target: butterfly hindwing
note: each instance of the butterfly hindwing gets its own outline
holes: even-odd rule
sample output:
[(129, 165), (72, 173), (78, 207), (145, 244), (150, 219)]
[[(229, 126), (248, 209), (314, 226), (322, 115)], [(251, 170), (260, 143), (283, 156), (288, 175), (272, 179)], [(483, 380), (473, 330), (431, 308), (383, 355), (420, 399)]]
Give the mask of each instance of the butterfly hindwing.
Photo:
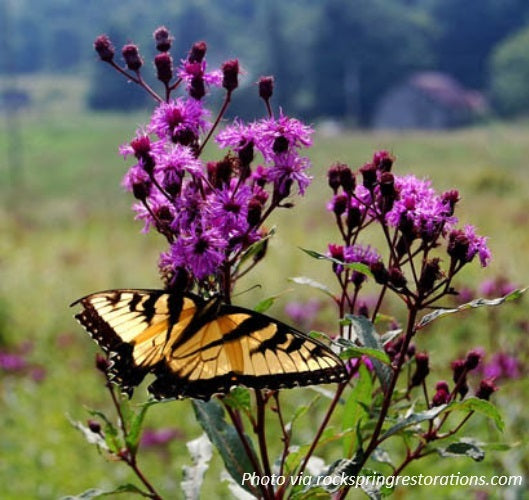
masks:
[(347, 375), (342, 361), (324, 344), (268, 316), (240, 307), (223, 304), (215, 299), (205, 302), (199, 297), (191, 294), (177, 294), (145, 290), (115, 290), (91, 295), (79, 301), (84, 309), (76, 317), (103, 349), (110, 353), (113, 373), (118, 383), (129, 393), (151, 371), (156, 378), (149, 388), (156, 398), (189, 397), (208, 399), (215, 393), (227, 393), (233, 385), (272, 389), (342, 381)]

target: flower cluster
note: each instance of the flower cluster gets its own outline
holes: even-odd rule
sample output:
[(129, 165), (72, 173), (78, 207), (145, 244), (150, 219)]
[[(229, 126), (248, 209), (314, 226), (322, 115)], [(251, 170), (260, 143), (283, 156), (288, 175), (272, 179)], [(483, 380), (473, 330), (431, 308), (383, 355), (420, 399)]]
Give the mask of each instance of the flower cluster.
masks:
[[(434, 190), (429, 180), (420, 179), (412, 175), (399, 176), (391, 172), (396, 159), (386, 151), (375, 152), (371, 161), (354, 172), (346, 165), (339, 163), (331, 166), (328, 172), (328, 182), (334, 194), (327, 207), (334, 215), (344, 245), (330, 244), (327, 256), (333, 259), (333, 269), (345, 290), (350, 282), (354, 285), (354, 295), (346, 297), (350, 312), (354, 310), (358, 289), (365, 280), (367, 274), (371, 274), (377, 283), (422, 306), (431, 304), (447, 293), (456, 293), (451, 284), (453, 276), (465, 265), (478, 257), (482, 266), (487, 266), (491, 258), (486, 238), (477, 235), (473, 226), (457, 227), (458, 218), (454, 215), (460, 194), (455, 190), (438, 193)], [(378, 251), (360, 244), (359, 235), (368, 226), (380, 226), (387, 248), (387, 257), (383, 259)], [(370, 273), (363, 273), (346, 265), (354, 262), (368, 265)]]
[[(163, 27), (155, 30), (154, 37), (159, 54), (154, 58), (158, 79), (165, 85), (166, 99), (158, 98), (159, 103), (148, 125), (138, 131), (131, 141), (119, 149), (124, 158), (131, 156), (136, 160), (125, 176), (123, 184), (138, 201), (134, 206), (137, 217), (145, 222), (145, 231), (153, 228), (165, 236), (170, 248), (161, 254), (159, 266), (168, 286), (188, 286), (195, 283), (207, 290), (223, 287), (222, 283), (233, 283), (237, 276), (234, 271), (240, 258), (249, 247), (266, 236), (263, 223), (275, 208), (292, 206), (284, 201), (294, 190), (302, 196), (311, 180), (307, 172), (310, 166), (309, 159), (301, 154), (301, 150), (311, 145), (312, 128), (280, 112), (278, 117), (274, 117), (270, 104), (273, 91), (273, 78), (263, 76), (259, 82), (259, 95), (264, 99), (269, 116), (250, 123), (237, 120), (220, 132), (216, 130), (238, 84), (239, 64), (237, 60), (225, 61), (219, 70), (208, 72), (205, 58), (207, 49), (205, 42), (196, 42), (175, 73), (169, 51), (173, 40), (167, 29)], [(131, 78), (153, 95), (152, 89), (147, 88), (140, 74), (143, 61), (136, 46), (129, 43), (122, 51)], [(213, 87), (223, 87), (226, 93), (225, 101), (215, 120), (211, 119), (212, 113), (204, 106), (204, 98)], [(219, 160), (206, 162), (200, 157), (205, 145), (213, 136), (220, 149), (230, 148)], [(95, 41), (95, 47), (102, 60), (114, 65), (114, 50), (108, 38), (103, 35)], [(171, 94), (182, 82), (185, 86), (185, 95), (172, 99)]]

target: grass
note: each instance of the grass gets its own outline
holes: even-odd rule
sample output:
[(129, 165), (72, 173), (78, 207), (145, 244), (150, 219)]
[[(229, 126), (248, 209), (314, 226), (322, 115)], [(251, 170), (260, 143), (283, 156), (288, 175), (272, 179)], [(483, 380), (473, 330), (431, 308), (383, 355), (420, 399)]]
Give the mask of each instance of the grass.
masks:
[[(155, 235), (142, 235), (128, 208), (131, 201), (118, 185), (127, 165), (117, 156), (117, 146), (128, 139), (146, 116), (99, 115), (55, 112), (44, 118), (35, 113), (20, 121), (21, 130), (16, 145), (21, 164), (13, 164), (7, 154), (9, 134), (5, 126), (1, 127), (0, 204), (0, 340), (9, 346), (29, 340), (33, 345), (30, 360), (44, 367), (48, 376), (38, 384), (26, 377), (0, 376), (0, 456), (0, 497), (5, 498), (53, 498), (82, 492), (90, 487), (109, 488), (133, 479), (122, 465), (107, 463), (70, 425), (67, 418), (83, 421), (88, 417), (84, 407), (109, 408), (100, 378), (93, 368), (94, 346), (73, 320), (68, 304), (85, 293), (106, 288), (159, 286), (155, 262), (164, 242)], [(526, 174), (526, 160), (529, 156), (528, 125), (491, 124), (484, 127), (443, 133), (376, 134), (357, 132), (331, 137), (316, 137), (313, 153), (315, 182), (296, 209), (282, 212), (270, 223), (279, 227), (266, 260), (240, 287), (241, 291), (260, 283), (261, 288), (240, 295), (239, 303), (250, 306), (261, 298), (292, 289), (270, 313), (281, 316), (285, 301), (310, 295), (286, 281), (287, 276), (307, 275), (334, 286), (328, 268), (299, 252), (300, 246), (322, 251), (336, 236), (325, 204), (331, 191), (325, 185), (325, 168), (336, 160), (359, 166), (370, 158), (374, 149), (390, 149), (398, 158), (396, 170), (430, 177), (439, 190), (457, 187), (464, 198), (459, 213), (465, 213), (464, 221), (477, 224), (480, 234), (489, 234), (495, 261), (485, 273), (475, 264), (462, 278), (474, 286), (485, 276), (503, 274), (522, 284), (529, 283), (528, 251), (529, 178)], [(146, 451), (142, 464), (161, 490), (176, 495), (182, 465), (189, 462), (184, 442), (201, 434), (187, 402), (159, 405), (148, 415), (148, 426), (179, 426), (184, 438), (171, 444), (170, 453)], [(425, 335), (420, 347), (433, 350), (435, 368), (446, 371), (446, 362), (483, 341), (487, 317), (479, 311), (469, 328), (453, 320), (443, 320), (431, 335)], [(508, 430), (503, 439), (516, 440), (515, 431), (526, 425), (521, 397), (528, 389), (520, 382), (498, 399), (505, 402), (511, 393), (511, 404), (506, 406)], [(504, 459), (496, 458), (483, 464), (446, 461), (428, 462), (440, 474), (442, 470), (489, 471)], [(218, 489), (218, 472), (208, 474), (206, 490), (228, 498), (227, 488)], [(298, 439), (309, 438), (310, 422), (317, 418), (318, 410), (313, 411), (299, 430)], [(295, 399), (311, 399), (310, 389), (297, 391)], [(527, 466), (525, 450), (516, 465)], [(219, 471), (220, 462), (216, 456), (214, 470)], [(478, 419), (475, 428), (486, 424)]]

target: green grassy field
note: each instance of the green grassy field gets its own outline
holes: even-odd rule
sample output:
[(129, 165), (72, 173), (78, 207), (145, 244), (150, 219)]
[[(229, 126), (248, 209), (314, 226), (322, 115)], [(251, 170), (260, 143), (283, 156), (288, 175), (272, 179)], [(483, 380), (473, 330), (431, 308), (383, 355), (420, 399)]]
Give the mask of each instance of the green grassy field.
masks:
[[(107, 463), (67, 421), (87, 419), (85, 407), (108, 408), (108, 401), (99, 375), (92, 366), (96, 348), (74, 321), (68, 304), (86, 293), (106, 288), (159, 286), (156, 263), (164, 242), (154, 234), (142, 235), (128, 208), (132, 201), (119, 185), (127, 164), (117, 155), (117, 146), (127, 140), (147, 117), (142, 115), (122, 116), (115, 115), (65, 114), (57, 112), (43, 117), (35, 115), (20, 121), (21, 130), (18, 148), (21, 165), (8, 164), (6, 124), (0, 130), (0, 342), (9, 347), (28, 341), (33, 344), (29, 359), (45, 369), (46, 377), (39, 383), (26, 376), (0, 374), (0, 498), (55, 498), (97, 487), (104, 489), (134, 480), (124, 465)], [(459, 281), (474, 286), (484, 278), (503, 274), (521, 285), (529, 283), (527, 256), (529, 249), (529, 178), (527, 171), (529, 124), (510, 125), (492, 124), (480, 128), (442, 133), (385, 134), (349, 133), (333, 137), (316, 136), (312, 155), (315, 180), (306, 198), (271, 221), (278, 229), (267, 258), (240, 287), (240, 291), (259, 283), (262, 287), (240, 296), (240, 304), (250, 306), (262, 298), (289, 290), (270, 312), (280, 317), (286, 301), (310, 296), (286, 281), (289, 276), (307, 275), (333, 285), (328, 267), (305, 256), (296, 248), (301, 246), (321, 251), (337, 237), (325, 205), (330, 193), (325, 180), (326, 166), (338, 160), (356, 167), (369, 160), (374, 149), (389, 149), (397, 156), (396, 171), (430, 177), (439, 190), (457, 187), (463, 198), (459, 213), (464, 221), (476, 224), (481, 234), (489, 235), (495, 261), (486, 271), (473, 264)], [(171, 443), (170, 449), (139, 454), (146, 472), (169, 498), (177, 497), (182, 465), (189, 462), (184, 442), (201, 434), (187, 401), (155, 406), (148, 416), (148, 427), (178, 426), (183, 437)], [(418, 341), (436, 355), (434, 366), (447, 376), (447, 362), (471, 347), (490, 344), (486, 313), (479, 311), (465, 328), (457, 321), (446, 320)], [(438, 458), (418, 464), (415, 469), (440, 474), (452, 470), (485, 475), (494, 470), (527, 472), (528, 456), (524, 442), (515, 449), (476, 464), (465, 458), (440, 462)], [(522, 440), (516, 432), (528, 425), (522, 405), (528, 389), (523, 382), (513, 382), (496, 396), (506, 412), (507, 429), (503, 437), (493, 434), (493, 440), (513, 442)], [(207, 479), (206, 488), (228, 498), (226, 487), (218, 488), (219, 457), (215, 458)], [(515, 330), (507, 323), (501, 341), (515, 343)], [(310, 418), (317, 418), (317, 410), (305, 420), (306, 431), (299, 430), (298, 441), (308, 437)], [(474, 429), (487, 435), (490, 431), (483, 420), (476, 419)], [(294, 398), (310, 399), (312, 391), (298, 390)], [(524, 317), (520, 307), (509, 306), (512, 313)], [(141, 388), (138, 400), (146, 398)]]

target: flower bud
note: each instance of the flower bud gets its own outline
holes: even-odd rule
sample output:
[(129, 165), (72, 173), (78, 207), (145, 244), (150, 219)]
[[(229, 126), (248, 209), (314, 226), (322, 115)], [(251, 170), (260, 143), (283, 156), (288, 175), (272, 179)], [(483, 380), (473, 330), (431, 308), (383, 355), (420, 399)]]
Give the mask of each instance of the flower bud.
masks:
[(347, 196), (343, 194), (339, 194), (334, 197), (333, 202), (333, 211), (335, 215), (339, 217), (346, 211), (348, 202), (348, 198)]
[(98, 370), (106, 374), (109, 368), (110, 364), (107, 358), (99, 353), (96, 353), (95, 360), (95, 365)]
[(247, 141), (245, 145), (239, 149), (238, 154), (238, 156), (240, 160), (243, 165), (250, 165), (254, 158), (254, 145), (253, 141)]
[(254, 227), (258, 225), (261, 219), (262, 211), (262, 204), (258, 199), (254, 197), (249, 201), (248, 206), (247, 221), (250, 226)]
[(349, 230), (352, 230), (360, 225), (362, 218), (362, 214), (361, 209), (355, 206), (353, 206), (348, 208), (347, 215), (347, 226)]
[(364, 187), (371, 191), (374, 187), (376, 183), (377, 179), (377, 175), (376, 174), (377, 170), (375, 165), (371, 163), (368, 163), (359, 169), (361, 174), (362, 174)]
[(163, 53), (156, 55), (154, 59), (155, 66), (157, 70), (157, 78), (165, 84), (169, 83), (173, 76), (173, 62), (171, 57), (168, 53), (164, 52)]
[(394, 178), (393, 174), (389, 172), (382, 172), (380, 179), (380, 188), (381, 194), (385, 197), (395, 197)]
[(328, 183), (332, 190), (336, 193), (338, 189), (341, 185), (341, 181), (340, 170), (346, 166), (342, 164), (337, 163), (332, 165), (329, 169), (327, 174), (328, 178)]
[(404, 275), (400, 269), (393, 267), (389, 269), (389, 273), (388, 280), (391, 285), (398, 289), (404, 288), (406, 285), (407, 281)]
[(432, 399), (432, 406), (438, 406), (449, 403), (450, 399), (450, 395), (448, 385), (445, 381), (441, 381), (436, 384), (436, 392)]
[(132, 188), (132, 192), (134, 197), (139, 200), (143, 201), (149, 196), (151, 188), (151, 183), (147, 181), (141, 182), (142, 181), (133, 183)]
[(480, 399), (489, 400), (491, 395), (498, 390), (498, 388), (491, 379), (486, 379), (481, 381), (479, 387), (476, 392), (475, 396)]
[(449, 239), (447, 249), (447, 253), (453, 258), (464, 263), (468, 262), (468, 252), (470, 243), (468, 238), (462, 230), (452, 230), (449, 235)]
[(385, 285), (388, 280), (389, 274), (383, 263), (380, 261), (371, 264), (370, 269), (373, 275), (375, 280), (378, 284)]
[(477, 349), (473, 349), (467, 353), (465, 360), (465, 365), (467, 370), (473, 370), (478, 367), (482, 357), (482, 353), (478, 350)]
[(89, 419), (87, 422), (87, 425), (91, 432), (95, 433), (96, 434), (100, 434), (101, 432), (101, 425), (98, 421), (93, 419)]
[(134, 138), (130, 143), (130, 145), (134, 152), (135, 157), (138, 159), (144, 158), (151, 150), (151, 145), (150, 138), (145, 135)]
[(395, 159), (388, 151), (382, 150), (375, 153), (373, 157), (373, 163), (378, 170), (382, 172), (390, 172)]
[(140, 55), (137, 45), (131, 44), (126, 44), (122, 49), (122, 54), (126, 64), (129, 70), (134, 71), (138, 71), (143, 64), (143, 60)]
[(94, 48), (98, 54), (101, 60), (106, 62), (110, 62), (114, 59), (115, 50), (108, 36), (106, 35), (100, 35), (95, 39), (94, 44)]
[(204, 59), (207, 49), (207, 44), (203, 41), (198, 41), (200, 42), (195, 42), (192, 46), (188, 55), (188, 62), (193, 63), (200, 63)]
[(239, 61), (236, 59), (232, 60), (229, 60), (223, 63), (221, 68), (223, 73), (223, 77), (222, 86), (230, 93), (238, 87)]
[(167, 28), (163, 26), (161, 26), (154, 31), (153, 35), (156, 45), (157, 50), (164, 53), (169, 51), (171, 47), (174, 38), (170, 36), (170, 34)]
[(272, 148), (275, 154), (279, 154), (283, 153), (287, 151), (289, 146), (289, 142), (287, 138), (282, 135), (281, 135), (277, 137), (276, 137), (273, 143), (273, 144)]
[(456, 203), (460, 200), (459, 193), (457, 190), (451, 190), (444, 192), (441, 196), (442, 202), (450, 208), (449, 215), (453, 215), (455, 208)]
[(456, 384), (465, 373), (466, 371), (466, 365), (465, 360), (461, 359), (457, 359), (451, 363), (451, 367), (453, 371), (453, 380)]
[(259, 95), (263, 100), (268, 101), (272, 97), (274, 88), (274, 80), (273, 76), (263, 76), (258, 80)]
[(343, 164), (339, 171), (340, 178), (340, 182), (342, 187), (347, 193), (352, 194), (355, 188), (356, 182), (354, 175), (351, 169)]
[(427, 261), (423, 268), (419, 281), (419, 287), (422, 292), (426, 293), (433, 289), (436, 280), (440, 279), (442, 275), (440, 268), (439, 258), (434, 258), (428, 261)]
[(204, 80), (203, 76), (201, 74), (197, 74), (192, 77), (189, 88), (189, 95), (193, 98), (197, 100), (201, 99), (205, 96), (206, 92)]
[(411, 382), (411, 387), (420, 385), (429, 373), (429, 357), (428, 353), (424, 352), (415, 354), (416, 370), (412, 377)]

